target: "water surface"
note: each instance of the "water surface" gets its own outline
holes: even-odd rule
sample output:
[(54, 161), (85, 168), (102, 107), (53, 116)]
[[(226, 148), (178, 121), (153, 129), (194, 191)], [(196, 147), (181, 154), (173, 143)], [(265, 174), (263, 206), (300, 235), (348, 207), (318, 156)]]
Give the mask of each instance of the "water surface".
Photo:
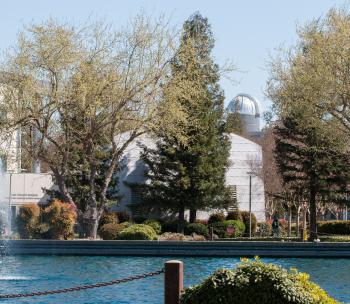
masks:
[[(82, 284), (88, 284), (103, 281), (107, 281), (132, 275), (155, 271), (163, 267), (164, 262), (174, 258), (162, 257), (123, 257), (87, 256), (83, 257), (73, 256), (7, 256), (0, 259), (0, 293), (20, 293), (65, 288)], [(158, 276), (112, 286), (71, 293), (23, 299), (0, 300), (1, 303), (15, 303), (58, 304), (67, 303), (74, 304), (78, 303), (95, 304), (158, 304), (163, 303), (163, 275)], [(311, 275), (311, 279), (321, 285), (330, 295), (343, 302), (350, 302), (350, 259), (321, 259), (283, 258), (269, 259), (263, 259), (263, 261), (276, 263), (288, 268), (294, 267)], [(215, 270), (219, 268), (233, 268), (239, 262), (239, 258), (209, 258), (188, 257), (180, 259), (185, 263), (185, 286), (196, 284)]]

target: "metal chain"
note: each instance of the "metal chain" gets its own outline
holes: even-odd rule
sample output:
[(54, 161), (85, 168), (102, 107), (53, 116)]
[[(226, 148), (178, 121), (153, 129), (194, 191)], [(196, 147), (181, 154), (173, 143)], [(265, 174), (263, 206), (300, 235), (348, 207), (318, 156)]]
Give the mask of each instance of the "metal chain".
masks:
[(30, 293), (8, 294), (0, 294), (0, 299), (21, 298), (27, 297), (42, 296), (56, 294), (72, 292), (90, 289), (108, 286), (114, 285), (127, 282), (141, 279), (158, 275), (164, 273), (164, 269), (161, 270), (144, 274), (132, 276), (125, 278), (113, 280), (111, 281), (92, 284), (73, 287), (69, 288), (54, 290), (34, 292)]

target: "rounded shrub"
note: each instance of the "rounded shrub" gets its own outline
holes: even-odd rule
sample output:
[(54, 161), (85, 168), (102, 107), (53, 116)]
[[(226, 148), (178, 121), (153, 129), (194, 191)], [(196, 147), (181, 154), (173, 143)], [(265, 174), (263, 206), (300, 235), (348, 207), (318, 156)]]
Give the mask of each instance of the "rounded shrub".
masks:
[(44, 209), (43, 214), (44, 223), (46, 223), (48, 228), (47, 232), (44, 237), (52, 239), (65, 239), (72, 238), (74, 234), (73, 229), (77, 219), (77, 215), (76, 212), (71, 204), (63, 202), (56, 199)]
[(106, 224), (111, 224), (109, 223), (118, 224), (119, 222), (119, 221), (117, 213), (111, 212), (103, 212), (103, 213), (100, 219), (99, 224), (99, 229)]
[(126, 228), (131, 226), (132, 224), (129, 222), (124, 222), (119, 224), (117, 223), (108, 223), (104, 225), (100, 228), (98, 233), (100, 237), (104, 240), (113, 240), (117, 239), (118, 236), (121, 231), (122, 231)]
[[(232, 220), (228, 220), (226, 221), (214, 223), (209, 226), (213, 227), (213, 232), (220, 238), (224, 238), (239, 237), (243, 235), (245, 230), (245, 226), (243, 222), (242, 221)], [(234, 228), (234, 233), (231, 235), (227, 234), (227, 228), (230, 226)]]
[(207, 238), (209, 236), (209, 232), (208, 227), (200, 223), (191, 223), (193, 224), (188, 224), (185, 230), (186, 234), (188, 234), (190, 235), (194, 233), (198, 235), (201, 235)]
[[(245, 225), (246, 229), (245, 233), (246, 235), (249, 234), (249, 220), (250, 216), (248, 211), (240, 211), (240, 212), (242, 219), (242, 220)], [(252, 227), (251, 231), (253, 235), (256, 231), (257, 225), (257, 220), (255, 215), (253, 214), (255, 213), (251, 213), (251, 219)]]
[(153, 228), (147, 225), (143, 224), (135, 224), (121, 231), (118, 236), (118, 239), (123, 240), (155, 240), (157, 239), (157, 235)]
[(225, 219), (225, 214), (221, 212), (219, 212), (211, 214), (208, 220), (208, 225), (219, 222), (223, 222), (226, 218)]
[(237, 220), (242, 221), (242, 217), (240, 211), (232, 211), (227, 213), (229, 214), (226, 216), (226, 220)]
[(161, 229), (162, 229), (161, 225), (158, 221), (150, 219), (145, 221), (142, 223), (151, 227), (155, 230), (156, 234), (160, 234), (161, 233)]
[(318, 229), (317, 229), (319, 233), (330, 234), (343, 235), (350, 234), (350, 221), (344, 221), (346, 220), (342, 221), (319, 221), (317, 225)]
[(339, 302), (329, 297), (326, 292), (317, 285), (309, 281), (309, 276), (294, 270), (289, 271), (272, 264), (266, 264), (258, 260), (254, 261), (248, 261), (246, 260), (233, 270), (222, 269), (215, 272), (200, 284), (186, 289), (181, 300), (181, 304), (254, 304), (252, 303), (267, 304), (335, 304)]

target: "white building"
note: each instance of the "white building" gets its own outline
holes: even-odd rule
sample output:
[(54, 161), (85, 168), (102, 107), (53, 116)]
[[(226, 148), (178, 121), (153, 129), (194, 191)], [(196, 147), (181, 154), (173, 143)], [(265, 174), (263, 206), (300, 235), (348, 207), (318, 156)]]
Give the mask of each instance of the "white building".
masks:
[[(261, 147), (257, 144), (243, 137), (231, 133), (229, 136), (231, 142), (230, 157), (230, 165), (226, 174), (226, 184), (232, 187), (236, 193), (239, 209), (243, 211), (249, 211), (249, 193), (250, 175), (251, 177), (251, 205), (252, 211), (260, 221), (264, 221), (265, 217), (264, 182), (252, 172), (252, 165), (261, 165), (262, 157)], [(151, 148), (155, 146), (155, 141), (147, 135), (144, 135), (129, 146), (124, 154), (123, 161), (124, 166), (119, 175), (119, 191), (122, 196), (121, 201), (115, 209), (119, 211), (127, 210), (130, 205), (140, 202), (139, 194), (125, 184), (129, 183), (141, 183), (145, 182), (144, 172), (145, 166), (140, 158), (140, 154), (142, 150), (139, 145), (145, 145)], [(208, 218), (208, 211), (198, 212), (198, 218)]]

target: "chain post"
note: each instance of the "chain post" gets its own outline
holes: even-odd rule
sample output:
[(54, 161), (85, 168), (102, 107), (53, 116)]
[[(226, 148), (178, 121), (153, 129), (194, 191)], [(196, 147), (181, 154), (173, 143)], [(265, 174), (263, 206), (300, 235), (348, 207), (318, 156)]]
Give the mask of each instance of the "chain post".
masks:
[(170, 260), (165, 263), (165, 274), (164, 278), (165, 290), (164, 294), (165, 296), (165, 304), (179, 304), (181, 296), (183, 289), (183, 262), (176, 260)]

